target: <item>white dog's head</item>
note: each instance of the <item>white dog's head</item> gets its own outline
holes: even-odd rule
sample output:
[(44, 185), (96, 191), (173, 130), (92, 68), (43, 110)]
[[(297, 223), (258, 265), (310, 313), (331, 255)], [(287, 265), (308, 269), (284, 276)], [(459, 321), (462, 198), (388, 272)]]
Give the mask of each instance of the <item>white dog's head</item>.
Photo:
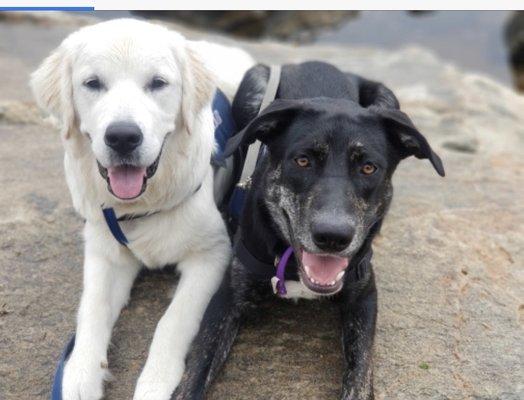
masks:
[(146, 190), (147, 182), (156, 172), (167, 136), (185, 129), (191, 136), (192, 125), (200, 110), (208, 104), (214, 91), (214, 84), (211, 73), (206, 70), (191, 47), (191, 43), (178, 34), (160, 26), (131, 19), (123, 19), (105, 22), (84, 28), (70, 35), (42, 64), (32, 76), (31, 84), (38, 104), (61, 122), (63, 139), (67, 141), (75, 135), (80, 135), (89, 141), (101, 175), (107, 182), (108, 190), (120, 200), (136, 199)]

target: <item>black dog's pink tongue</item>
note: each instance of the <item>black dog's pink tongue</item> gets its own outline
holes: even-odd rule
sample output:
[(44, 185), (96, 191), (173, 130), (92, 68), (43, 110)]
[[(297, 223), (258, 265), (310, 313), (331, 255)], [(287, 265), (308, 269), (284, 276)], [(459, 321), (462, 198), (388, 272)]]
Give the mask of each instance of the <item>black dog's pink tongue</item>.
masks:
[(349, 265), (349, 259), (340, 257), (328, 255), (319, 255), (302, 251), (302, 263), (309, 278), (310, 278), (322, 285), (329, 285), (336, 281), (339, 274), (342, 271)]
[(109, 167), (108, 172), (109, 182), (111, 189), (115, 196), (122, 199), (131, 199), (137, 197), (141, 192), (144, 179), (146, 176), (146, 167), (122, 166), (118, 166), (116, 167)]

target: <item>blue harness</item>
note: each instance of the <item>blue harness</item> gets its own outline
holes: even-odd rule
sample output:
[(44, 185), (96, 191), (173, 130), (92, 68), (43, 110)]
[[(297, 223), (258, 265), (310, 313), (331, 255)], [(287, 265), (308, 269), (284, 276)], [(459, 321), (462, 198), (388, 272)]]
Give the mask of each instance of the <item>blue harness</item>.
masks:
[[(218, 89), (212, 102), (212, 107), (215, 130), (215, 139), (217, 146), (216, 152), (212, 155), (211, 163), (216, 170), (220, 168), (227, 168), (223, 155), (227, 141), (232, 136), (237, 132), (236, 125), (232, 115), (231, 105), (224, 93)], [(220, 201), (217, 205), (219, 209), (225, 214), (229, 229), (232, 234), (236, 229), (236, 224), (242, 208), (244, 195), (244, 189), (235, 187), (240, 175), (239, 168), (241, 169), (244, 161), (242, 153), (240, 152), (233, 155), (234, 161), (231, 165), (233, 169), (232, 173), (231, 187), (226, 189), (226, 195), (222, 197)], [(115, 239), (123, 246), (127, 246), (129, 242), (120, 226), (119, 221), (136, 219), (145, 216), (154, 214), (156, 212), (140, 215), (125, 215), (118, 218), (113, 208), (102, 208), (103, 215), (110, 231)], [(62, 386), (64, 367), (67, 360), (73, 350), (75, 342), (75, 335), (73, 335), (64, 349), (58, 363), (53, 382), (50, 400), (62, 400)], [(195, 192), (199, 190), (199, 186)]]

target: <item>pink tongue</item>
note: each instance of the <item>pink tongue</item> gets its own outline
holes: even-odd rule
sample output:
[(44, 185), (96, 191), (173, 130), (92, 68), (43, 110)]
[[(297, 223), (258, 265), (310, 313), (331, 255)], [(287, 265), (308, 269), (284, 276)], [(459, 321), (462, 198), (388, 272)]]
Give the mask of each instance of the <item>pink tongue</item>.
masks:
[(146, 167), (121, 166), (109, 167), (108, 170), (109, 182), (114, 195), (122, 199), (131, 199), (137, 197), (141, 192), (144, 178), (146, 175)]
[(302, 254), (302, 264), (308, 267), (309, 277), (323, 285), (327, 285), (336, 279), (337, 275), (348, 266), (349, 259), (335, 256), (323, 256), (310, 253), (303, 251)]

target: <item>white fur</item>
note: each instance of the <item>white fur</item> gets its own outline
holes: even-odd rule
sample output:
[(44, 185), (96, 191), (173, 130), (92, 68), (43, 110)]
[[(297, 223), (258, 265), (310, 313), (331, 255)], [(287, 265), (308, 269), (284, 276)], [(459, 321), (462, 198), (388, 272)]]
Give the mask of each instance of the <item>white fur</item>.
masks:
[[(78, 313), (76, 345), (64, 371), (63, 400), (100, 399), (103, 395), (103, 381), (107, 374), (107, 349), (114, 324), (127, 301), (134, 280), (141, 266), (160, 268), (168, 264), (177, 264), (181, 275), (173, 300), (157, 327), (147, 361), (137, 384), (134, 400), (169, 399), (184, 372), (184, 360), (190, 344), (197, 331), (208, 301), (218, 287), (230, 257), (230, 246), (224, 223), (213, 201), (213, 178), (209, 160), (214, 147), (212, 114), (209, 105), (217, 84), (231, 97), (245, 72), (254, 62), (243, 51), (203, 42), (192, 42), (162, 27), (139, 21), (126, 19), (109, 21), (81, 29), (68, 37), (42, 64), (32, 77), (32, 86), (38, 104), (60, 122), (65, 152), (64, 162), (67, 181), (75, 208), (86, 220), (85, 230), (84, 288)], [(109, 123), (123, 119), (135, 121), (142, 129), (144, 140), (140, 148), (140, 162), (147, 165), (154, 161), (165, 141), (157, 172), (148, 182), (146, 191), (135, 200), (122, 201), (110, 194), (105, 181), (98, 172), (97, 160), (106, 167), (111, 161), (103, 137)], [(121, 246), (111, 235), (101, 213), (101, 204), (113, 207), (117, 215), (161, 210), (158, 214), (120, 224), (130, 242), (128, 248)], [(152, 92), (144, 88), (154, 75), (160, 75), (170, 83), (160, 91)], [(83, 83), (93, 75), (99, 76), (106, 86), (105, 90), (94, 92), (87, 89)]]
[[(320, 298), (322, 296), (320, 294), (316, 293), (308, 288), (300, 281), (286, 280), (285, 282), (286, 290), (286, 294), (280, 297), (290, 299), (297, 301), (299, 299), (304, 299), (311, 300)], [(271, 280), (272, 289), (275, 294), (277, 293), (277, 286), (278, 278), (274, 277)]]

